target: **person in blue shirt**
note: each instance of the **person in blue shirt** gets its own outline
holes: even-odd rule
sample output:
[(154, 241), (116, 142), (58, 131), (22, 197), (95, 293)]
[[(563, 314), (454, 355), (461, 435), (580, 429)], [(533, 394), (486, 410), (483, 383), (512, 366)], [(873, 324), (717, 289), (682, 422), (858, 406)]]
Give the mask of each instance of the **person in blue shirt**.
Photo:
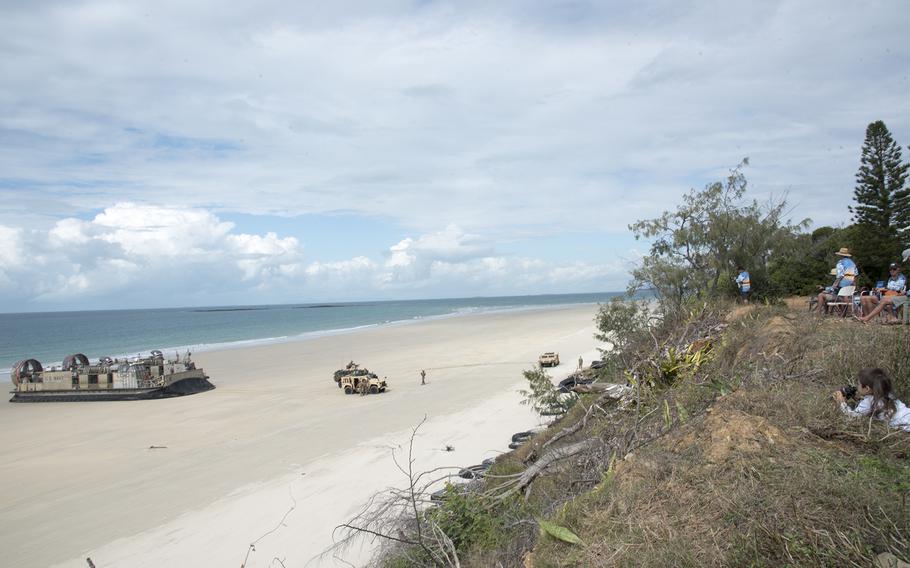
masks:
[[(886, 287), (882, 289), (891, 291), (898, 290), (893, 294), (883, 295), (871, 311), (864, 310), (864, 316), (857, 319), (864, 323), (866, 323), (879, 314), (886, 306), (892, 306), (896, 309), (903, 307), (903, 319), (904, 323), (908, 323), (908, 315), (910, 315), (910, 292), (906, 287), (907, 281), (905, 276), (900, 273), (900, 266), (893, 262), (889, 267), (889, 271), (891, 276)], [(910, 258), (910, 254), (904, 255), (904, 261)], [(898, 285), (902, 285), (902, 289), (896, 290)], [(909, 249), (904, 253), (910, 253)]]
[(818, 296), (818, 305), (820, 313), (827, 313), (827, 303), (834, 301), (840, 288), (848, 286), (853, 286), (858, 273), (856, 265), (852, 259), (852, 255), (847, 247), (842, 247), (835, 255), (841, 257), (837, 263), (835, 270), (835, 279), (831, 287), (832, 292), (822, 291)]
[(735, 280), (735, 281), (739, 288), (741, 298), (747, 303), (751, 294), (751, 281), (749, 273), (741, 266), (737, 267), (738, 275)]
[(901, 268), (899, 264), (895, 263), (891, 263), (889, 267), (889, 278), (885, 286), (874, 288), (874, 293), (861, 297), (862, 310), (864, 314), (869, 314), (874, 311), (875, 306), (880, 304), (881, 300), (888, 297), (904, 295), (907, 288), (907, 279), (901, 272)]

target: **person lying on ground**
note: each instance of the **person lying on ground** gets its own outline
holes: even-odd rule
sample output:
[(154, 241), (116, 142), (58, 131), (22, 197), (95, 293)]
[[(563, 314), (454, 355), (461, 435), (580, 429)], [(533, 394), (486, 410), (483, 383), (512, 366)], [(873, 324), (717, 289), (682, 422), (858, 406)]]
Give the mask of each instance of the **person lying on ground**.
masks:
[(868, 367), (860, 369), (856, 389), (856, 396), (861, 398), (854, 408), (850, 408), (846, 401), (846, 397), (842, 389), (835, 391), (833, 395), (843, 413), (851, 417), (871, 417), (888, 422), (890, 427), (910, 432), (910, 409), (894, 396), (890, 379), (882, 369)]
[(889, 279), (884, 287), (874, 288), (872, 294), (860, 296), (863, 314), (869, 314), (880, 301), (880, 298), (892, 296), (898, 296), (906, 293), (907, 281), (905, 276), (901, 272), (900, 266), (896, 263), (891, 263), (889, 267)]
[(834, 301), (840, 288), (853, 285), (857, 274), (857, 268), (851, 257), (852, 255), (847, 247), (843, 247), (834, 255), (841, 256), (835, 268), (836, 272), (835, 279), (831, 287), (831, 293), (826, 290), (819, 293), (818, 300), (819, 313), (827, 313), (827, 304)]

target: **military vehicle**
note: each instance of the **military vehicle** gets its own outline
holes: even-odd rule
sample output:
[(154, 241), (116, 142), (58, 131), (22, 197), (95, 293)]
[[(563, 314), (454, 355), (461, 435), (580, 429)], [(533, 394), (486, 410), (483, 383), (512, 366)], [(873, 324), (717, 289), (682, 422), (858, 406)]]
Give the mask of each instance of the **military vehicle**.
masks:
[(343, 369), (335, 370), (333, 378), (339, 388), (342, 388), (341, 378), (347, 376), (356, 378), (355, 383), (359, 383), (360, 378), (371, 378), (378, 379), (378, 376), (367, 369), (361, 369), (359, 365), (351, 361)]
[(157, 399), (194, 394), (215, 388), (202, 369), (196, 367), (188, 351), (182, 359), (178, 354), (174, 359), (167, 359), (159, 350), (153, 350), (149, 356), (129, 359), (113, 359), (104, 356), (93, 365), (84, 354), (79, 353), (67, 356), (60, 367), (43, 368), (42, 364), (34, 359), (27, 359), (17, 362), (12, 368), (10, 375), (14, 388), (10, 402), (48, 402)]
[(542, 367), (554, 367), (560, 365), (559, 354), (554, 352), (547, 352), (540, 355), (539, 360), (539, 365)]
[(387, 388), (387, 384), (385, 380), (381, 380), (374, 374), (370, 373), (365, 375), (357, 375), (349, 374), (341, 376), (339, 380), (339, 387), (343, 389), (345, 394), (352, 394), (356, 392), (363, 394), (375, 394), (385, 392)]

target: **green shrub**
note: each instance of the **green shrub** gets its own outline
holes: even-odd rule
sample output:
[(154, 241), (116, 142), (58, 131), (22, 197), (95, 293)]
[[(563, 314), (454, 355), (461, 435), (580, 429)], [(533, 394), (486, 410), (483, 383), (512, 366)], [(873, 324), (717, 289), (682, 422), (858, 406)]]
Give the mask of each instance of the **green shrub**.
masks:
[(525, 397), (521, 404), (530, 404), (535, 411), (542, 415), (562, 415), (574, 406), (578, 397), (571, 393), (562, 393), (553, 385), (551, 377), (541, 368), (523, 371), (524, 378), (528, 381), (529, 390), (519, 391)]
[(451, 539), (457, 550), (463, 551), (473, 547), (488, 548), (496, 545), (499, 541), (502, 531), (502, 516), (493, 512), (493, 504), (491, 500), (475, 493), (459, 491), (455, 486), (447, 484), (445, 494), (445, 498), (441, 505), (430, 510), (428, 514), (430, 520), (434, 523)]

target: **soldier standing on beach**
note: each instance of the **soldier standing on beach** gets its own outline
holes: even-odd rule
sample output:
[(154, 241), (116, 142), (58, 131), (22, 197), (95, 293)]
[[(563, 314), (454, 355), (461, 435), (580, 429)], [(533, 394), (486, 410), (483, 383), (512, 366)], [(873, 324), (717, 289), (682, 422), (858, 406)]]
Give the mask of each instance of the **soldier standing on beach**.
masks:
[(425, 370), (421, 370), (420, 372), (421, 380), (421, 385), (425, 385), (426, 384), (425, 379), (426, 375), (426, 371)]

